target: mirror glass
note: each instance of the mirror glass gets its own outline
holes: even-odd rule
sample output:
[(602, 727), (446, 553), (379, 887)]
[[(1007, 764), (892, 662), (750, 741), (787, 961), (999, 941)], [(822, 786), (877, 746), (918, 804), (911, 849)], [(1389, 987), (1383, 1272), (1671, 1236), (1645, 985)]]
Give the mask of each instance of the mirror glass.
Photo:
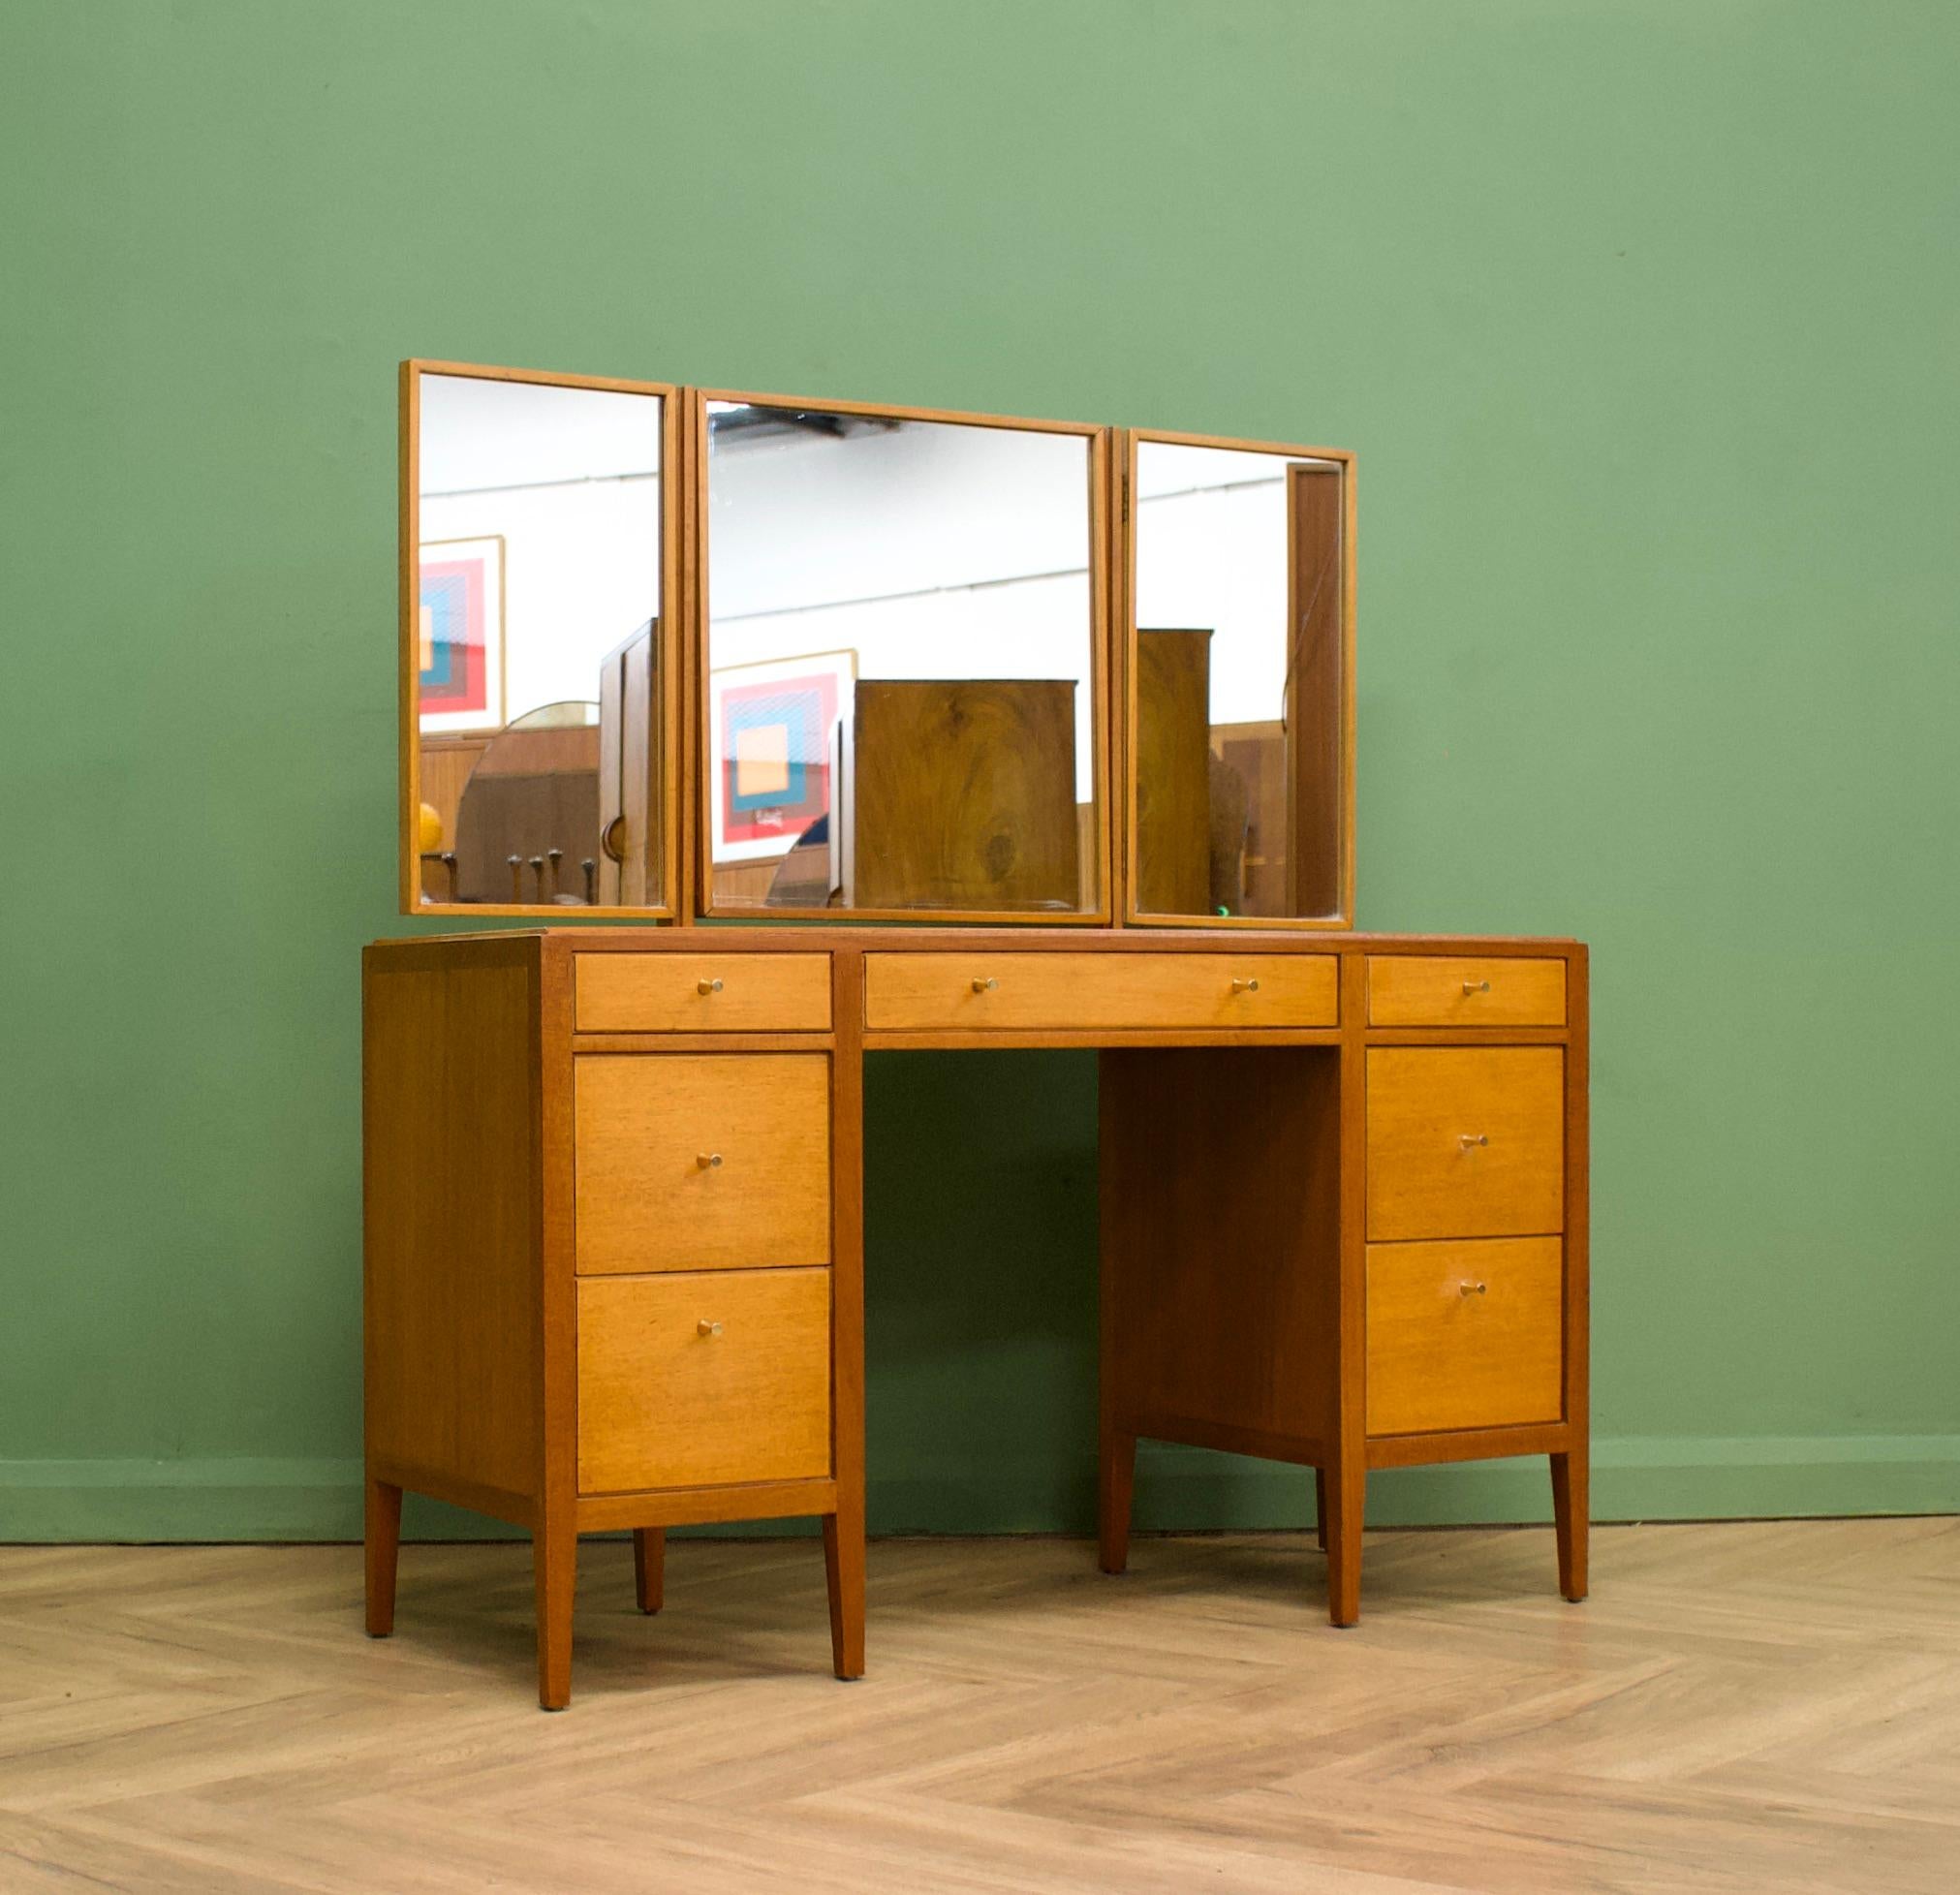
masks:
[(422, 371), (419, 376), (417, 703), (420, 886), (423, 903), (659, 906), (662, 885), (660, 721), (654, 713), (662, 565), (662, 399), (660, 395)]
[(710, 400), (707, 469), (706, 854), (713, 911), (842, 909), (1030, 914), (1097, 908), (1097, 752), (1090, 435)]
[(1133, 670), (1136, 839), (1134, 897), (1138, 914), (1215, 916), (1336, 918), (1343, 912), (1345, 465), (1340, 461), (1139, 440), (1136, 446)]

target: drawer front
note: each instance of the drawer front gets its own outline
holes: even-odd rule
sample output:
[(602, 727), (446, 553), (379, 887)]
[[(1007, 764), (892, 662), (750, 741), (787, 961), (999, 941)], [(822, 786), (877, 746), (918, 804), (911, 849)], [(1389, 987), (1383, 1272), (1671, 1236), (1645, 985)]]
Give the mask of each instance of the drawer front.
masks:
[(581, 1054), (575, 1064), (575, 1256), (580, 1274), (828, 1263), (830, 1248), (829, 1058), (825, 1054)]
[(579, 1032), (702, 1032), (827, 1031), (831, 1022), (831, 974), (827, 954), (586, 953), (575, 958), (575, 1027)]
[(1338, 1022), (1337, 959), (1327, 954), (1136, 953), (1018, 953), (980, 950), (949, 953), (873, 953), (866, 956), (866, 1025), (873, 1031), (957, 1031), (1331, 1027)]
[(1562, 1241), (1554, 1236), (1526, 1239), (1373, 1244), (1367, 1246), (1367, 1428), (1370, 1435), (1394, 1435), (1558, 1421), (1563, 1408)]
[(1566, 962), (1552, 958), (1378, 956), (1368, 960), (1369, 1024), (1376, 1026), (1563, 1026), (1566, 1022)]
[(1372, 1048), (1367, 1054), (1367, 1236), (1371, 1240), (1548, 1234), (1564, 1229), (1564, 1051), (1559, 1046)]
[(577, 1286), (578, 1484), (580, 1493), (605, 1494), (654, 1488), (828, 1477), (830, 1471), (830, 1278), (826, 1268), (585, 1280)]

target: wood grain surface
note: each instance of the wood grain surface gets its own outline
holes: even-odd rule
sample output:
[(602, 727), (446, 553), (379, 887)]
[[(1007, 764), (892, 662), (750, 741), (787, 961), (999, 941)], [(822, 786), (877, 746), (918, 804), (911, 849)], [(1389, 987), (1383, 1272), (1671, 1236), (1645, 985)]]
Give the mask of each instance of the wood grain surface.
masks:
[(1371, 1047), (1367, 1052), (1367, 1235), (1371, 1241), (1554, 1233), (1564, 1228), (1564, 1053), (1557, 1047)]
[(1212, 1027), (1331, 1027), (1337, 1015), (1337, 962), (1332, 955), (1239, 953), (1129, 955), (1024, 953), (982, 948), (959, 957), (938, 952), (866, 954), (865, 1019), (871, 1030), (995, 1030)]
[(1559, 958), (1402, 956), (1371, 956), (1368, 963), (1369, 1022), (1377, 1026), (1563, 1026), (1566, 1022), (1566, 968)]
[(672, 1272), (662, 1276), (583, 1278), (577, 1295), (578, 1462), (580, 1494), (826, 1477), (830, 1473), (830, 1297), (826, 1269)]
[(1562, 1242), (1556, 1237), (1369, 1245), (1367, 1256), (1367, 1423), (1370, 1436), (1515, 1425), (1559, 1419), (1562, 1400)]
[(1541, 1586), (1550, 1530), (1369, 1534), (1370, 1614), (1353, 1631), (1326, 1630), (1310, 1600), (1322, 1564), (1309, 1534), (1139, 1540), (1128, 1577), (1100, 1578), (1086, 1543), (1054, 1539), (873, 1542), (869, 1593), (878, 1662), (861, 1684), (833, 1683), (816, 1543), (807, 1539), (670, 1542), (661, 1614), (637, 1609), (631, 1546), (586, 1541), (577, 1616), (579, 1695), (559, 1719), (530, 1708), (530, 1556), (522, 1544), (405, 1546), (405, 1611), (392, 1640), (360, 1636), (358, 1547), (0, 1547), (0, 1885), (12, 1895), (288, 1895), (816, 1891), (816, 1895), (1951, 1895), (1960, 1829), (1960, 1520), (1915, 1519), (1602, 1529), (1596, 1598), (1577, 1612)]
[(829, 956), (823, 954), (736, 954), (709, 951), (680, 957), (665, 954), (576, 956), (575, 1026), (580, 1033), (825, 1031), (831, 1024)]
[(824, 1054), (746, 1054), (581, 1055), (575, 1061), (576, 1103), (576, 1245), (580, 1273), (820, 1264), (829, 1261), (829, 1059)]

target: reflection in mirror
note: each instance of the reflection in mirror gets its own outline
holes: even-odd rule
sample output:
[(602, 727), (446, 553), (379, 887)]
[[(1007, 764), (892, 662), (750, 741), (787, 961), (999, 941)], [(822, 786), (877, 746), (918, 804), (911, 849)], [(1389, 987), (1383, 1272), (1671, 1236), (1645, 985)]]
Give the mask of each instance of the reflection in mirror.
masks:
[(1136, 445), (1134, 685), (1136, 711), (1136, 910), (1140, 913), (1197, 916), (1335, 917), (1343, 909), (1344, 465), (1338, 461), (1141, 440)]
[(653, 712), (661, 584), (662, 398), (652, 394), (426, 372), (420, 374), (418, 703), (420, 887), (424, 903), (638, 906), (660, 904), (658, 721)]
[(707, 848), (713, 908), (1074, 912), (1097, 907), (1097, 765), (1089, 434), (710, 401), (708, 408)]

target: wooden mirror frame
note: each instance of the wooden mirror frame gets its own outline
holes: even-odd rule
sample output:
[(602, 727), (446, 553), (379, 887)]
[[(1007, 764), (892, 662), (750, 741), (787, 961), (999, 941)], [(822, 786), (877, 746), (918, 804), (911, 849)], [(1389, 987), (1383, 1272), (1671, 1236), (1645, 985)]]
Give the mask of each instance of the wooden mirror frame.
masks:
[[(1120, 663), (1124, 797), (1121, 823), (1124, 925), (1143, 928), (1191, 928), (1330, 931), (1353, 929), (1354, 912), (1356, 475), (1355, 456), (1351, 450), (1155, 429), (1116, 430), (1118, 553), (1114, 561), (1115, 623), (1122, 629), (1116, 646)], [(1132, 763), (1137, 747), (1136, 504), (1138, 445), (1147, 443), (1260, 453), (1338, 464), (1342, 471), (1341, 684), (1338, 722), (1341, 748), (1336, 823), (1338, 912), (1332, 916), (1297, 916), (1182, 915), (1140, 910), (1137, 904), (1137, 785)], [(1290, 549), (1293, 529), (1291, 512), (1288, 526)]]
[[(1018, 926), (1111, 926), (1330, 931), (1353, 928), (1354, 912), (1356, 456), (1350, 450), (1213, 435), (745, 391), (413, 357), (400, 363), (398, 761), (398, 898), (404, 915), (667, 920), (726, 919)], [(1074, 435), (1087, 442), (1097, 902), (1091, 910), (1037, 913), (885, 908), (776, 910), (712, 907), (707, 671), (708, 403), (724, 401), (872, 418)], [(658, 903), (573, 909), (546, 904), (433, 902), (421, 900), (419, 634), (420, 376), (427, 374), (649, 395), (662, 399), (661, 611), (653, 717), (662, 741), (648, 786), (661, 811)], [(1144, 442), (1270, 454), (1337, 464), (1343, 472), (1340, 754), (1336, 822), (1338, 914), (1315, 916), (1177, 915), (1140, 910), (1136, 902), (1137, 792), (1133, 763), (1137, 743), (1135, 496), (1138, 445)]]
[[(1113, 645), (1110, 606), (1113, 545), (1109, 513), (1113, 429), (1098, 424), (736, 390), (687, 388), (685, 450), (690, 474), (686, 543), (688, 658), (686, 673), (690, 801), (686, 814), (689, 880), (683, 897), (688, 916), (790, 922), (823, 919), (835, 923), (881, 922), (1014, 927), (1109, 926), (1116, 909), (1113, 786), (1116, 766), (1112, 705)], [(1091, 729), (1095, 749), (1097, 902), (1088, 910), (1039, 912), (856, 907), (831, 910), (713, 907), (708, 730), (708, 404), (724, 402), (879, 419), (1073, 435), (1087, 443), (1088, 570), (1090, 586)]]
[[(398, 896), (403, 915), (551, 917), (672, 919), (681, 912), (678, 891), (681, 863), (681, 689), (677, 687), (684, 645), (680, 561), (683, 512), (690, 487), (682, 448), (682, 389), (669, 384), (412, 357), (400, 363), (399, 442)], [(570, 909), (548, 904), (430, 902), (422, 900), (420, 837), (420, 765), (419, 625), (420, 377), (430, 375), (646, 395), (661, 398), (660, 580), (661, 603), (652, 719), (660, 734), (659, 759), (650, 762), (648, 797), (658, 796), (660, 847), (659, 877), (647, 877), (662, 898), (655, 904)]]

